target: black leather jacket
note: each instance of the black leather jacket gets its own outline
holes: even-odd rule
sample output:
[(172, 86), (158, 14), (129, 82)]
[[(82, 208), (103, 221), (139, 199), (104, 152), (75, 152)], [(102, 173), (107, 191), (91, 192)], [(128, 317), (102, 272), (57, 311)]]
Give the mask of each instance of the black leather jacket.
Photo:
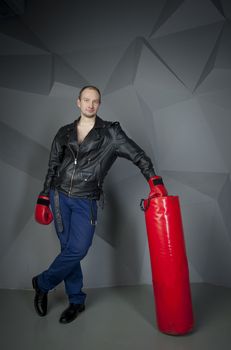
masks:
[(139, 167), (142, 173), (147, 180), (155, 174), (151, 160), (139, 146), (125, 134), (118, 122), (111, 122), (102, 120), (99, 116), (96, 116), (95, 124), (80, 145), (77, 143), (77, 124), (80, 117), (72, 123), (64, 126), (59, 129), (52, 143), (48, 167), (48, 171), (45, 179), (43, 191), (39, 195), (49, 195), (50, 188), (60, 191), (70, 196), (85, 197), (99, 199), (104, 179), (117, 157), (123, 157), (132, 161), (135, 165)]

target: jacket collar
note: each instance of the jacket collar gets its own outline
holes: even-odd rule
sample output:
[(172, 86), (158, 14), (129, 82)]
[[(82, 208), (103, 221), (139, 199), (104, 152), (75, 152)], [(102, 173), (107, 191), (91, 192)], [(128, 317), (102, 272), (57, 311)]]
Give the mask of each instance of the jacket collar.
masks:
[[(76, 148), (77, 146), (78, 148), (77, 139), (78, 139), (77, 132), (77, 123), (79, 122), (80, 118), (80, 116), (69, 126), (67, 135), (69, 140), (68, 139), (69, 144)], [(104, 128), (106, 124), (100, 117), (96, 116), (95, 123), (93, 129), (97, 129)]]
[[(105, 127), (105, 123), (97, 114), (96, 116), (95, 123), (93, 128), (103, 128)], [(79, 121), (81, 117), (80, 115), (74, 122), (74, 126), (76, 129), (77, 124)]]

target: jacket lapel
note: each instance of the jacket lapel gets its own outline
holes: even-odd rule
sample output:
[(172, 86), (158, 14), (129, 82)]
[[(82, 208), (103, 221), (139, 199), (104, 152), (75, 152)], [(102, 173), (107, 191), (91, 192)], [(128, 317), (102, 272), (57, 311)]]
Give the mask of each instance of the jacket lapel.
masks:
[(82, 146), (78, 144), (77, 125), (80, 119), (80, 115), (72, 124), (69, 129), (68, 138), (68, 144), (76, 154), (81, 148), (81, 151), (86, 152), (87, 152), (91, 149), (97, 148), (101, 144), (100, 139), (102, 139), (101, 132), (100, 134), (100, 129), (105, 127), (105, 124), (103, 120), (98, 116), (96, 116), (96, 118), (94, 126), (90, 131), (90, 135), (87, 135), (82, 144)]

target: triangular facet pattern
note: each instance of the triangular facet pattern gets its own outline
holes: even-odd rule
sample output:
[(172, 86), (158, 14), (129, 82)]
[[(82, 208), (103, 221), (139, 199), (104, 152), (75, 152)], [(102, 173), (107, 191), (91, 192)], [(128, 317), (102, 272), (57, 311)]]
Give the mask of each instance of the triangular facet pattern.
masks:
[[(34, 207), (46, 175), (51, 143), (59, 128), (74, 121), (81, 114), (76, 105), (76, 99), (81, 88), (86, 84), (94, 84), (102, 90), (102, 102), (98, 115), (107, 121), (119, 121), (123, 130), (142, 148), (152, 161), (156, 174), (162, 176), (169, 194), (178, 196), (180, 200), (187, 256), (191, 281), (219, 284), (231, 287), (231, 222), (230, 218), (231, 178), (230, 136), (231, 90), (231, 2), (227, 0), (146, 0), (135, 2), (131, 0), (111, 2), (104, 0), (99, 3), (91, 1), (85, 2), (28, 1), (20, 13), (8, 6), (0, 5), (0, 100), (1, 104), (0, 125), (0, 157), (3, 206), (2, 211), (0, 257), (0, 288), (31, 288), (31, 276), (39, 273), (52, 262), (59, 250), (59, 242), (53, 225), (46, 226), (37, 224), (34, 219)], [(93, 245), (83, 264), (85, 286), (92, 287), (145, 283), (152, 284), (152, 279), (144, 212), (140, 210), (140, 200), (148, 197), (150, 188), (139, 169), (126, 159), (119, 158), (113, 165), (104, 183), (104, 211), (98, 205), (98, 222)], [(26, 3), (14, 1), (16, 5)]]
[[(173, 34), (163, 37), (150, 40), (150, 42), (153, 47), (167, 63), (172, 69), (183, 81), (190, 90), (193, 90), (211, 53), (222, 28), (223, 22), (219, 22), (217, 23)], [(199, 51), (201, 55), (197, 55)]]
[(176, 32), (180, 32), (191, 29), (206, 25), (220, 21), (224, 20), (224, 16), (220, 12), (211, 2), (210, 0), (202, 0), (204, 1), (196, 0), (185, 0), (177, 9), (163, 24), (154, 34), (153, 37), (159, 37), (168, 35)]

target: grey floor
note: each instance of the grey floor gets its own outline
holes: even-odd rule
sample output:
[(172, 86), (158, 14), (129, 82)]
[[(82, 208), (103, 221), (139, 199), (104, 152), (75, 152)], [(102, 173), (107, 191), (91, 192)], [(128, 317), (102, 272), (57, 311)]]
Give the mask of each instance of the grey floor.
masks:
[(156, 326), (152, 286), (148, 285), (89, 289), (84, 290), (87, 294), (86, 309), (75, 321), (67, 325), (59, 324), (58, 319), (60, 314), (67, 305), (66, 299), (61, 289), (56, 290), (49, 294), (49, 312), (47, 316), (42, 318), (35, 313), (33, 307), (34, 291), (0, 290), (1, 321), (0, 330), (0, 350), (26, 349), (38, 350), (91, 349), (109, 350), (120, 349), (132, 349), (159, 350), (172, 349), (185, 350), (198, 349), (221, 350), (230, 349), (231, 343), (231, 289), (205, 284), (191, 284), (196, 327), (193, 333), (183, 336), (172, 336), (163, 334), (158, 331)]

